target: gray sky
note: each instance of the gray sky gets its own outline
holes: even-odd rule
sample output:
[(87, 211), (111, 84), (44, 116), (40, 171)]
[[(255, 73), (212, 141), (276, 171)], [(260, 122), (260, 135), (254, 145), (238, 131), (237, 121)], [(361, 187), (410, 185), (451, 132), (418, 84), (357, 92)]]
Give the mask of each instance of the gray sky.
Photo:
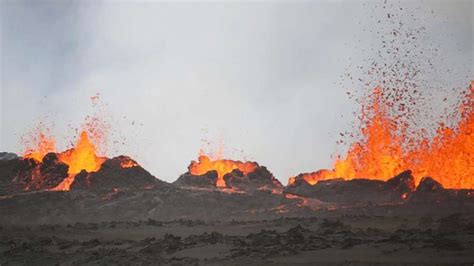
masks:
[[(112, 124), (112, 140), (125, 140), (126, 144), (114, 145), (107, 156), (126, 154), (131, 156), (158, 178), (171, 182), (186, 170), (189, 161), (196, 158), (200, 148), (206, 148), (201, 139), (210, 140), (216, 148), (222, 142), (225, 146), (224, 155), (229, 158), (254, 160), (267, 167), (284, 183), (294, 174), (330, 167), (331, 157), (337, 150), (338, 133), (348, 128), (353, 119), (350, 113), (358, 107), (345, 94), (346, 88), (340, 85), (342, 75), (371, 55), (360, 48), (376, 46), (377, 33), (370, 30), (376, 20), (387, 15), (380, 8), (382, 1), (247, 2), (194, 2), (190, 3), (94, 1), (6, 1), (1, 2), (1, 91), (0, 150), (21, 152), (20, 137), (43, 119), (54, 124), (53, 132), (58, 136), (59, 148), (64, 149), (70, 141), (71, 127), (79, 127), (84, 117), (92, 112), (89, 96), (99, 93), (106, 106), (102, 109)], [(440, 76), (455, 86), (467, 86), (472, 75), (473, 49), (473, 1), (440, 1), (406, 2), (390, 1), (406, 8), (420, 17), (427, 29), (426, 46), (435, 43), (441, 53), (440, 70), (448, 67), (454, 71)]]

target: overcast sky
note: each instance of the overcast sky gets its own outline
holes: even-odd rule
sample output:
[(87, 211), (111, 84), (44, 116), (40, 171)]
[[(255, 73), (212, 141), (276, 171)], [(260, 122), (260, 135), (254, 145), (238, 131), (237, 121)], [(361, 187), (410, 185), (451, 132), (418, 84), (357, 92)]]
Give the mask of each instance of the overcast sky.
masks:
[[(85, 116), (93, 112), (89, 97), (99, 92), (105, 105), (100, 111), (112, 122), (112, 140), (124, 140), (126, 144), (114, 144), (107, 155), (128, 154), (158, 178), (171, 182), (186, 170), (189, 161), (196, 158), (200, 148), (208, 148), (201, 139), (209, 140), (214, 148), (224, 143), (224, 157), (254, 160), (268, 167), (285, 185), (289, 176), (331, 166), (331, 155), (336, 152), (339, 132), (347, 129), (353, 120), (351, 112), (358, 107), (346, 96), (346, 88), (340, 85), (341, 76), (369, 55), (360, 48), (374, 46), (377, 33), (370, 30), (379, 17), (386, 17), (379, 1), (364, 2), (358, 1), (258, 2), (193, 2), (189, 3), (94, 1), (5, 1), (1, 2), (1, 91), (0, 150), (21, 153), (20, 137), (40, 121), (54, 123), (53, 131), (58, 137), (59, 149), (66, 148), (70, 140), (71, 127), (80, 127)], [(421, 17), (427, 29), (426, 46), (435, 43), (443, 57), (442, 69), (448, 67), (454, 71), (440, 77), (454, 82), (453, 86), (468, 85), (472, 73), (473, 51), (473, 1), (442, 1), (404, 2), (390, 1)]]

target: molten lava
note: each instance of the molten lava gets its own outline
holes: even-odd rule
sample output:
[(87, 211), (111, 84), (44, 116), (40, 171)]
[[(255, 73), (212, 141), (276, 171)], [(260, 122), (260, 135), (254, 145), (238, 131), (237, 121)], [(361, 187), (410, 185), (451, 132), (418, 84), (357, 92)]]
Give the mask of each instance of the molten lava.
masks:
[(96, 148), (89, 138), (87, 132), (82, 131), (80, 135), (79, 139), (75, 147), (68, 150), (59, 154), (59, 160), (69, 166), (68, 173), (68, 177), (62, 181), (59, 185), (52, 189), (55, 190), (69, 190), (72, 183), (74, 181), (75, 175), (84, 170), (88, 172), (94, 172), (98, 170), (102, 164), (106, 159), (101, 157), (98, 157), (96, 153)]
[(93, 172), (99, 170), (100, 166), (105, 160), (104, 158), (101, 158), (96, 155), (96, 148), (89, 138), (87, 132), (83, 131), (80, 135), (79, 139), (75, 147), (64, 152), (59, 155), (59, 159), (63, 162), (69, 166), (68, 174), (78, 174), (81, 170), (85, 170), (89, 172)]
[(129, 168), (136, 167), (139, 165), (136, 162), (128, 158), (126, 158), (122, 160), (121, 159), (120, 164), (121, 168)]
[(437, 131), (437, 133), (430, 145), (423, 145), (411, 155), (414, 162), (418, 162), (417, 167), (413, 167), (415, 175), (419, 177), (427, 176), (431, 176), (447, 188), (474, 188), (474, 81), (472, 81), (465, 99), (461, 104), (459, 108), (461, 118), (456, 128), (451, 128), (441, 125)]
[[(309, 184), (311, 185), (315, 185), (318, 181), (335, 178), (334, 177), (333, 171), (325, 169), (322, 169), (312, 173), (305, 173), (298, 175)], [(288, 183), (290, 185), (294, 184), (296, 181), (296, 177), (290, 177)]]
[(188, 168), (189, 172), (194, 175), (202, 175), (210, 171), (215, 170), (218, 175), (216, 182), (216, 187), (226, 187), (226, 184), (224, 178), (225, 175), (232, 172), (234, 169), (238, 169), (246, 175), (254, 171), (258, 164), (251, 162), (245, 162), (237, 161), (222, 159), (211, 160), (207, 155), (201, 154), (198, 159), (198, 161), (192, 161)]
[(362, 140), (353, 144), (349, 149), (345, 159), (337, 159), (334, 164), (334, 172), (331, 174), (326, 174), (317, 177), (324, 179), (336, 177), (341, 177), (351, 179), (358, 177), (360, 178), (379, 179), (386, 180), (407, 169), (404, 160), (403, 140), (401, 136), (397, 134), (397, 123), (389, 116), (388, 107), (383, 101), (383, 96), (380, 88), (376, 88), (373, 92), (372, 97), (371, 106), (363, 106), (362, 115), (362, 119), (366, 119), (366, 125), (361, 128)]
[[(344, 157), (337, 158), (333, 165), (333, 170), (324, 170), (307, 174), (302, 174), (302, 178), (308, 183), (313, 185), (322, 180), (337, 178), (351, 179), (360, 178), (386, 180), (407, 169), (412, 169), (417, 185), (423, 176), (431, 176), (439, 182), (446, 188), (460, 189), (465, 188), (474, 189), (474, 82), (472, 80), (464, 101), (459, 106), (461, 117), (457, 126), (452, 128), (441, 125), (432, 139), (425, 137), (415, 139), (407, 137), (405, 124), (399, 123), (391, 117), (389, 111), (390, 105), (386, 103), (380, 89), (376, 88), (371, 96), (370, 105), (363, 106), (362, 113), (365, 122), (361, 128), (362, 139), (353, 143)], [(289, 184), (295, 183), (295, 177), (289, 179)]]
[(24, 158), (31, 158), (36, 160), (37, 161), (41, 162), (43, 158), (47, 153), (54, 152), (56, 151), (54, 138), (46, 134), (40, 129), (38, 129), (38, 135), (35, 140), (34, 147), (31, 147), (27, 148), (23, 155)]

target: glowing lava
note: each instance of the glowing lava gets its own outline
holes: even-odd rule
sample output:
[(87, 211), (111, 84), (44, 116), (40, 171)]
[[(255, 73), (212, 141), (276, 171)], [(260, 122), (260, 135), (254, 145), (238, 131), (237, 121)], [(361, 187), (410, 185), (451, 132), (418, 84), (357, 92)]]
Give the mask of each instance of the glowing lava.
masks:
[(129, 158), (125, 158), (121, 160), (120, 163), (121, 168), (128, 168), (137, 167), (138, 165), (137, 163)]
[[(441, 125), (433, 138), (423, 137), (416, 139), (406, 137), (406, 125), (399, 123), (394, 119), (390, 117), (389, 110), (390, 105), (384, 102), (380, 88), (376, 88), (371, 95), (370, 105), (363, 106), (362, 113), (365, 122), (361, 128), (362, 139), (353, 143), (345, 156), (337, 158), (333, 165), (333, 170), (322, 170), (312, 173), (302, 174), (302, 178), (308, 183), (313, 185), (322, 180), (337, 178), (351, 179), (360, 178), (386, 180), (407, 169), (412, 169), (417, 185), (423, 176), (431, 176), (439, 182), (446, 188), (460, 189), (465, 188), (474, 190), (474, 82), (472, 80), (464, 101), (459, 106), (461, 117), (456, 127), (451, 128)], [(295, 178), (291, 177), (288, 184), (295, 183)]]
[(34, 143), (32, 145), (35, 147), (30, 147), (26, 148), (26, 150), (23, 154), (24, 159), (25, 158), (31, 158), (36, 160), (37, 161), (41, 162), (43, 158), (47, 153), (54, 152), (56, 151), (54, 138), (44, 132), (39, 128), (37, 129), (38, 133), (36, 137), (35, 135)]
[(404, 161), (405, 156), (403, 148), (403, 138), (397, 134), (397, 124), (394, 120), (390, 118), (388, 111), (388, 105), (384, 104), (382, 94), (380, 88), (376, 88), (373, 92), (370, 106), (363, 106), (362, 110), (363, 120), (368, 122), (361, 129), (362, 140), (351, 145), (345, 158), (336, 160), (334, 164), (334, 171), (332, 175), (327, 173), (319, 177), (325, 179), (331, 177), (341, 177), (351, 179), (358, 177), (363, 178), (387, 180), (408, 168)]
[(69, 190), (72, 183), (74, 181), (75, 175), (84, 170), (88, 172), (94, 172), (98, 170), (102, 164), (106, 159), (101, 157), (98, 157), (96, 153), (96, 148), (89, 138), (87, 132), (82, 131), (80, 135), (79, 139), (75, 147), (68, 150), (64, 152), (59, 154), (59, 160), (69, 166), (68, 173), (68, 177), (63, 180), (59, 185), (51, 190)]
[(96, 155), (96, 148), (89, 138), (87, 132), (82, 131), (80, 135), (79, 139), (75, 147), (64, 152), (59, 155), (59, 159), (70, 167), (68, 173), (73, 174), (78, 174), (81, 170), (85, 170), (89, 172), (93, 172), (98, 170), (105, 159), (101, 158)]
[(459, 108), (461, 118), (456, 128), (451, 128), (441, 125), (436, 135), (430, 145), (421, 145), (419, 150), (415, 151), (412, 155), (412, 164), (418, 162), (417, 167), (413, 167), (415, 175), (419, 177), (427, 176), (431, 176), (439, 182), (445, 187), (452, 188), (474, 188), (474, 80), (471, 83), (465, 99), (461, 104)]
[(234, 169), (238, 169), (246, 175), (254, 171), (258, 164), (251, 162), (245, 162), (222, 159), (211, 160), (207, 155), (201, 154), (198, 159), (198, 161), (192, 161), (188, 168), (189, 172), (194, 175), (202, 175), (210, 171), (215, 170), (218, 175), (216, 182), (216, 187), (226, 187), (226, 184), (224, 178), (225, 175), (232, 172)]
[[(312, 173), (306, 173), (300, 174), (300, 175), (304, 181), (305, 180), (308, 184), (313, 185), (315, 185), (318, 181), (335, 178), (334, 177), (334, 175), (333, 171), (325, 169), (322, 169)], [(296, 181), (296, 177), (290, 177), (288, 183), (290, 185), (294, 184)]]

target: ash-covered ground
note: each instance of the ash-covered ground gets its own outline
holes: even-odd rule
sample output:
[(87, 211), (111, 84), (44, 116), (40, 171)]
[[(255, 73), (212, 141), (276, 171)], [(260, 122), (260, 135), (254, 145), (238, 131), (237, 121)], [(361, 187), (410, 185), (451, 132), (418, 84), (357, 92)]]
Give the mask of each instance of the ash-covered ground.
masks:
[(0, 265), (81, 265), (128, 264), (139, 265), (326, 265), (408, 264), (417, 265), (472, 265), (474, 261), (474, 194), (472, 190), (448, 190), (431, 178), (425, 178), (416, 186), (410, 171), (405, 171), (387, 181), (361, 179), (349, 180), (338, 179), (322, 181), (312, 186), (297, 177), (291, 185), (283, 186), (266, 168), (255, 163), (255, 169), (246, 174), (236, 169), (223, 177), (226, 187), (219, 188), (215, 186), (218, 176), (216, 171), (210, 171), (202, 175), (184, 174), (172, 184), (158, 180), (130, 158), (122, 156), (106, 160), (97, 172), (82, 172), (76, 175), (68, 191), (58, 191), (54, 188), (68, 177), (67, 168), (50, 153), (40, 162), (8, 154), (0, 154)]

